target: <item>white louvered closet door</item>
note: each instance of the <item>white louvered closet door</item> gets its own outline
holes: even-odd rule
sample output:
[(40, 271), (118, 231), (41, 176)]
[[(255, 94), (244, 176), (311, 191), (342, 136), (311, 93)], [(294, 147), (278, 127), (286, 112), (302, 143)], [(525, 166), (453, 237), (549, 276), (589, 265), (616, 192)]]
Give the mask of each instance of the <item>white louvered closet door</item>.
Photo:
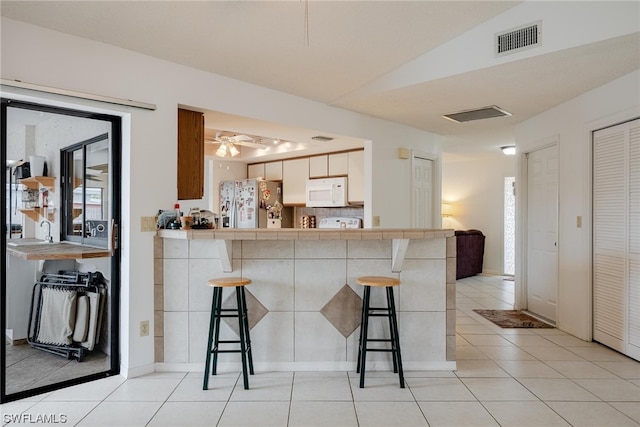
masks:
[(640, 119), (629, 122), (595, 132), (593, 138), (593, 213), (594, 217), (593, 240), (593, 281), (594, 339), (640, 361)]

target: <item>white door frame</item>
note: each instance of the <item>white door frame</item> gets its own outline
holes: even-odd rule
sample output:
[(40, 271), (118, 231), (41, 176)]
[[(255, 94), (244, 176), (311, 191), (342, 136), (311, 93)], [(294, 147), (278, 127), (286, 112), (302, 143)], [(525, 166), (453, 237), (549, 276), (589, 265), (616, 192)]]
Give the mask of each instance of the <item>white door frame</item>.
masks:
[[(528, 286), (527, 282), (528, 264), (528, 180), (528, 154), (555, 145), (559, 147), (559, 139), (558, 134), (533, 143), (527, 151), (517, 153), (519, 166), (516, 178), (516, 220), (518, 225), (516, 228), (515, 281), (516, 285), (514, 291), (515, 295), (514, 302), (514, 309), (520, 310), (528, 308), (527, 294)], [(556, 323), (559, 316), (556, 311)], [(560, 151), (558, 148), (558, 157), (560, 157)], [(558, 228), (558, 237), (561, 232)]]
[(431, 228), (436, 229), (442, 228), (441, 206), (442, 202), (441, 165), (441, 157), (436, 154), (425, 152), (418, 150), (411, 150), (411, 158), (409, 175), (410, 177), (410, 195), (411, 205), (409, 215), (409, 223), (412, 228), (414, 225), (414, 220), (413, 216), (414, 206), (414, 190), (413, 171), (415, 164), (415, 159), (418, 158), (429, 160), (433, 162), (432, 177), (432, 221)]

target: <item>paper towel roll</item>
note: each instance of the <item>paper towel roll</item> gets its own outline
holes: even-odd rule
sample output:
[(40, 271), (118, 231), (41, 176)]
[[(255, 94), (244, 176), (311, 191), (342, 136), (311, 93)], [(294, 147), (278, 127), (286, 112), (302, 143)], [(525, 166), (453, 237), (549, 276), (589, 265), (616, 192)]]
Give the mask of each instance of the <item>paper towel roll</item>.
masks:
[(31, 176), (35, 177), (38, 176), (43, 176), (44, 170), (45, 157), (41, 156), (37, 156), (36, 155), (32, 156), (29, 156), (30, 168), (31, 172)]

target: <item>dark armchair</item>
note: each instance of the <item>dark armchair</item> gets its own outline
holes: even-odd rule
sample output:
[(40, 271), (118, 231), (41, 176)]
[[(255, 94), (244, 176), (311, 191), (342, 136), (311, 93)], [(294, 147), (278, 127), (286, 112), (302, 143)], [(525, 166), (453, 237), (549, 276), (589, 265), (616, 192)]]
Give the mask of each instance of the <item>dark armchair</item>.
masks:
[(457, 267), (456, 274), (456, 279), (467, 277), (482, 273), (485, 237), (481, 231), (477, 230), (455, 230), (457, 255), (456, 265)]

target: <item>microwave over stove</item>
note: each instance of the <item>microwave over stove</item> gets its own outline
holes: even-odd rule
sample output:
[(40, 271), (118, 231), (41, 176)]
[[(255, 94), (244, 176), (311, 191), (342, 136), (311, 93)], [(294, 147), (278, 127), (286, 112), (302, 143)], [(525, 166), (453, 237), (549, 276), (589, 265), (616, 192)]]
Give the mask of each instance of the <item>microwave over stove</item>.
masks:
[(334, 178), (312, 179), (308, 180), (306, 186), (306, 207), (343, 207), (348, 205), (347, 177), (340, 177)]

